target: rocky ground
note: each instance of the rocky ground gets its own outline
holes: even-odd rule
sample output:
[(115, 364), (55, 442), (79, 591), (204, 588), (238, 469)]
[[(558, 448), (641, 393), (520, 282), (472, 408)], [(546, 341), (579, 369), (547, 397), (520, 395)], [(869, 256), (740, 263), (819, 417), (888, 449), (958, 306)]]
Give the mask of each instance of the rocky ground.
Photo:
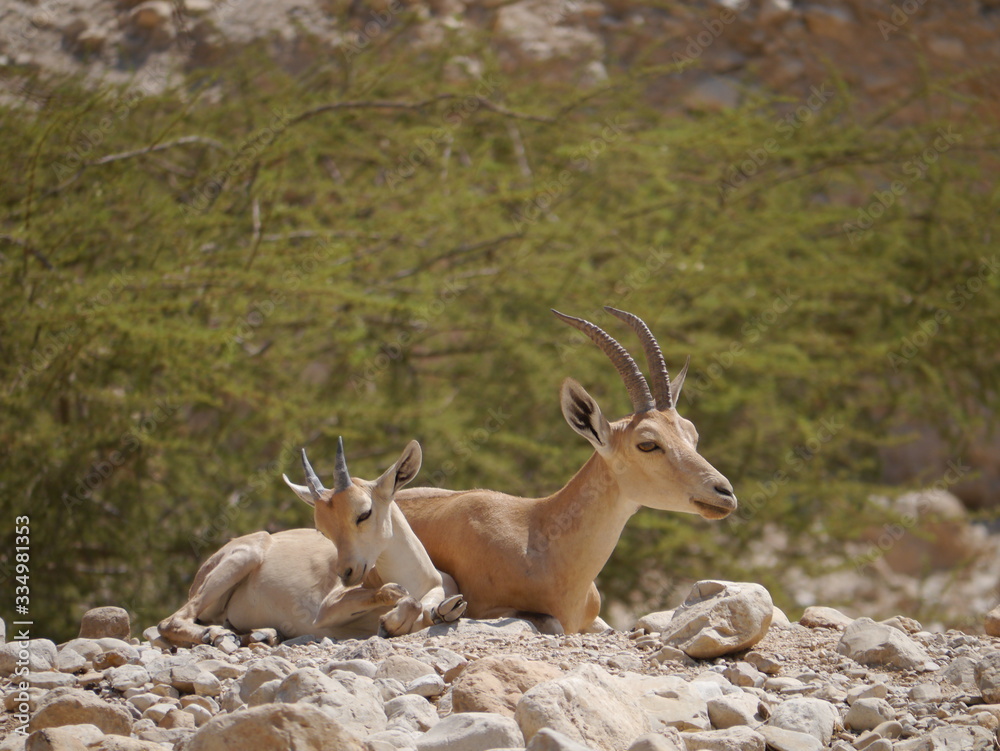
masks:
[[(643, 3), (618, 0), (304, 0), (293, 3), (244, 0), (8, 0), (0, 11), (0, 66), (15, 74), (0, 87), (17, 89), (19, 72), (81, 73), (96, 83), (128, 83), (149, 93), (176, 85), (183, 70), (225, 65), (232, 52), (252, 43), (292, 72), (333, 61), (362, 62), (383, 37), (419, 48), (447, 47), (455, 37), (489, 31), (492, 49), (506, 72), (529, 67), (534, 74), (584, 87), (602, 84), (611, 66), (627, 65), (638, 56), (650, 64), (693, 64), (687, 71), (660, 79), (649, 91), (650, 100), (677, 111), (729, 108), (764, 86), (808, 103), (816, 87), (831, 84), (831, 66), (852, 92), (878, 109), (921, 83), (925, 68), (946, 75), (996, 63), (1000, 56), (998, 3), (985, 0), (933, 3), (916, 0), (894, 3), (871, 0), (829, 0), (809, 3), (790, 0), (695, 0), (691, 2)], [(897, 112), (900, 124), (927, 116), (917, 105)], [(462, 56), (460, 67), (479, 70), (483, 61)], [(996, 490), (996, 472), (988, 463), (983, 470)], [(966, 86), (982, 95), (974, 85), (955, 80), (956, 92)]]
[(761, 751), (995, 749), (1000, 718), (1000, 639), (957, 632), (931, 633), (904, 616), (880, 623), (821, 607), (808, 609), (799, 623), (789, 623), (760, 585), (700, 581), (681, 608), (640, 618), (633, 630), (562, 636), (540, 635), (526, 621), (462, 621), (390, 640), (378, 637), (336, 643), (304, 637), (275, 646), (169, 648), (148, 628), (142, 640), (129, 637), (128, 614), (116, 608), (100, 608), (84, 617), (79, 638), (58, 646), (47, 640), (11, 641), (0, 648), (0, 672), (6, 712), (0, 751), (102, 751), (343, 749), (472, 751), (498, 748), (571, 751)]

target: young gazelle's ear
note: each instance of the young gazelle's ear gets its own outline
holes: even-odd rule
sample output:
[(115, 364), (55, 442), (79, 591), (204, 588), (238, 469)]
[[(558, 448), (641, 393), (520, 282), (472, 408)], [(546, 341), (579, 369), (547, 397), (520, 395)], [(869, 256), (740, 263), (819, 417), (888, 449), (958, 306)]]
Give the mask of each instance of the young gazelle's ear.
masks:
[(380, 497), (385, 500), (390, 501), (394, 498), (396, 492), (408, 483), (413, 480), (419, 471), (422, 461), (422, 451), (418, 442), (414, 439), (406, 447), (397, 461), (382, 474), (376, 481), (376, 486)]
[(308, 487), (291, 482), (287, 475), (283, 474), (282, 476), (285, 482), (296, 494), (299, 498), (313, 508), (315, 505), (315, 500), (311, 491)]
[(562, 412), (569, 425), (579, 434), (588, 440), (600, 454), (605, 455), (610, 451), (610, 426), (597, 403), (581, 385), (570, 377), (563, 381), (560, 394)]
[[(328, 495), (328, 491), (323, 486), (311, 465), (303, 447), (301, 455), (304, 471), (308, 484), (307, 486), (298, 485), (290, 481), (287, 475), (283, 474), (283, 478), (287, 485), (307, 504), (314, 508), (316, 501), (322, 500)], [(338, 444), (338, 470), (343, 460), (343, 447), (341, 438)], [(346, 464), (343, 469), (346, 475)]]

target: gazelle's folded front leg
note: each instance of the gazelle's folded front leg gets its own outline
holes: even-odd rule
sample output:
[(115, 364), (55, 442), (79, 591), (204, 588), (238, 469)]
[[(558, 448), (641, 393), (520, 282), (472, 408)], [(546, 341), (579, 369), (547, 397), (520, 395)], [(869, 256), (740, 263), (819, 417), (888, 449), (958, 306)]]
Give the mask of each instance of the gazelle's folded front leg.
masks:
[(425, 628), (434, 625), (453, 622), (459, 619), (464, 613), (467, 607), (465, 599), (459, 594), (456, 582), (448, 573), (436, 572), (440, 576), (441, 584), (433, 587), (421, 598), (422, 616), (415, 630)]
[(327, 595), (320, 607), (315, 620), (316, 625), (327, 628), (345, 625), (374, 610), (384, 610), (390, 608), (409, 595), (401, 585), (389, 583), (375, 589), (359, 586), (347, 588), (338, 586)]

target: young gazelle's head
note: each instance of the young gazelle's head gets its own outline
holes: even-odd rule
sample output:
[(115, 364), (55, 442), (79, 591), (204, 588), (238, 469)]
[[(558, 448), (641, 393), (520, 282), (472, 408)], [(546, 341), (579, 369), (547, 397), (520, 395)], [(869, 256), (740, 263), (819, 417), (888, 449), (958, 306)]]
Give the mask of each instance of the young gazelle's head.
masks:
[(338, 442), (335, 466), (335, 485), (333, 489), (325, 489), (309, 462), (303, 448), (302, 457), (307, 486), (294, 484), (283, 474), (284, 480), (301, 499), (314, 508), (315, 525), (322, 534), (334, 543), (337, 549), (337, 572), (344, 584), (349, 586), (360, 583), (390, 542), (393, 532), (391, 508), (396, 492), (414, 478), (419, 470), (423, 458), (418, 441), (411, 441), (396, 462), (373, 482), (350, 477), (347, 467), (341, 438)]
[(633, 415), (611, 423), (604, 417), (596, 401), (573, 379), (565, 379), (560, 392), (563, 415), (572, 428), (589, 441), (611, 469), (624, 498), (637, 504), (657, 509), (696, 513), (707, 519), (721, 519), (733, 512), (738, 505), (731, 483), (697, 452), (698, 435), (692, 423), (677, 412), (676, 405), (687, 370), (687, 362), (672, 384), (659, 346), (645, 323), (633, 314), (607, 307), (607, 311), (627, 323), (639, 336), (651, 371), (652, 391), (634, 360), (616, 340), (593, 323), (553, 311), (562, 320), (586, 334), (609, 356), (623, 378), (633, 406)]

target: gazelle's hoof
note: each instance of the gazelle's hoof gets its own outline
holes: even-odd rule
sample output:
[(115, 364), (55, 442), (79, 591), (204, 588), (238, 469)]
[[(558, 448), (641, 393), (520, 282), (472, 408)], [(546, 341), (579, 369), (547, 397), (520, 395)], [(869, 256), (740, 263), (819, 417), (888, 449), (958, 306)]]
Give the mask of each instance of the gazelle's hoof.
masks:
[(434, 610), (434, 624), (450, 623), (458, 620), (465, 612), (467, 608), (467, 603), (461, 595), (456, 595), (444, 599)]
[(270, 646), (276, 646), (280, 641), (280, 637), (276, 629), (272, 628), (263, 628), (253, 630), (249, 635), (247, 640), (248, 644), (257, 643), (264, 643)]
[(227, 629), (214, 627), (207, 630), (204, 639), (205, 643), (210, 644), (227, 654), (231, 654), (241, 647), (240, 638), (234, 633)]
[(379, 623), (379, 637), (388, 638), (411, 633), (422, 613), (421, 604), (409, 596), (404, 596), (393, 609), (381, 617)]
[(405, 598), (409, 597), (409, 594), (405, 588), (398, 584), (394, 583), (383, 584), (377, 592), (375, 597), (378, 604), (387, 605), (395, 605)]

